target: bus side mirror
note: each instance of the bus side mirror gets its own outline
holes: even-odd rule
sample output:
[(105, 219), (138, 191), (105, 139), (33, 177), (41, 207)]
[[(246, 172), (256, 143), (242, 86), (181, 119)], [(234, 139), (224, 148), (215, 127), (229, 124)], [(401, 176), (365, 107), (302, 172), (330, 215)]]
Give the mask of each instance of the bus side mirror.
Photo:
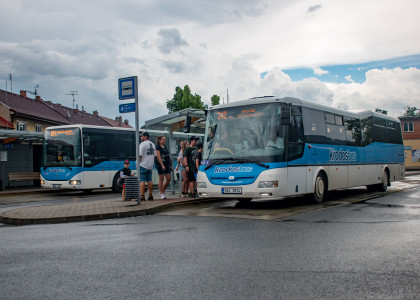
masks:
[(190, 132), (191, 122), (191, 117), (189, 116), (187, 116), (185, 121), (184, 126), (183, 132), (185, 133), (189, 133)]
[(282, 106), (281, 117), (281, 125), (290, 125), (291, 123), (291, 107), (289, 106), (284, 106), (283, 108)]

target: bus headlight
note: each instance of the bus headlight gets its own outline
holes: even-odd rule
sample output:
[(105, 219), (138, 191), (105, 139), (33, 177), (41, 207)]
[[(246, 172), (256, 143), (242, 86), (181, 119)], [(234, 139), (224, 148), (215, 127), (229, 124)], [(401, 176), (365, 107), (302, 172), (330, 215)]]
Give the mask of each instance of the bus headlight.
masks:
[(197, 188), (207, 188), (207, 186), (206, 182), (197, 182)]
[(40, 180), (40, 184), (43, 185), (45, 184), (45, 180)]
[(69, 183), (71, 185), (80, 185), (81, 184), (81, 180), (70, 180)]
[(278, 181), (260, 181), (258, 185), (258, 188), (277, 188), (278, 186)]

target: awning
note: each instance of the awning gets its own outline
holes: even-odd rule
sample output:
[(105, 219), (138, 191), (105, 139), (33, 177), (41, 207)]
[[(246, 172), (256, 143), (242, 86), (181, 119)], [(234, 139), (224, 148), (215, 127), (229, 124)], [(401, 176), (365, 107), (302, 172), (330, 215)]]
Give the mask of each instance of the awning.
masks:
[(206, 120), (206, 111), (199, 109), (188, 108), (183, 110), (179, 111), (163, 116), (153, 119), (149, 120), (145, 122), (145, 128), (153, 130), (163, 130), (177, 132), (182, 132), (185, 124), (186, 117), (191, 117), (191, 128), (197, 128), (193, 132), (200, 133), (204, 133), (205, 126)]
[(22, 131), (10, 130), (0, 129), (0, 139), (4, 145), (5, 144), (10, 143), (16, 141), (21, 142), (25, 142), (42, 143), (44, 139), (44, 133), (42, 132), (34, 132)]

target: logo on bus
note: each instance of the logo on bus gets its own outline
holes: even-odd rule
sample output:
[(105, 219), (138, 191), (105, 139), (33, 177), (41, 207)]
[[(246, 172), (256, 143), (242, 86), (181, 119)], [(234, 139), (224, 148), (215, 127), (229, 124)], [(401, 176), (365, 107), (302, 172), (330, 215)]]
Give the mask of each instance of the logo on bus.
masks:
[(341, 147), (340, 150), (332, 149), (334, 148), (329, 148), (329, 153), (330, 161), (333, 162), (353, 162), (357, 161), (357, 153), (354, 151), (347, 150), (343, 150)]
[(214, 172), (215, 173), (226, 173), (243, 172), (252, 172), (253, 168), (251, 167), (245, 167), (241, 166), (237, 167), (230, 166), (228, 167), (215, 167)]
[(50, 171), (48, 172), (57, 173), (62, 173), (66, 171), (64, 169), (52, 168), (48, 170)]

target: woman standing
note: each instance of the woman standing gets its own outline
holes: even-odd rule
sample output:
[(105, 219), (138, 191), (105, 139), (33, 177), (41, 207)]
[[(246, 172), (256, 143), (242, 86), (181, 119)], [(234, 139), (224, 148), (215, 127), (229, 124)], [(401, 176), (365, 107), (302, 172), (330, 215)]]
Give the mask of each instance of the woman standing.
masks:
[(171, 180), (171, 171), (170, 167), (171, 165), (170, 158), (170, 154), (165, 144), (166, 138), (163, 136), (158, 136), (156, 146), (156, 151), (157, 155), (155, 159), (155, 165), (158, 172), (159, 180), (158, 185), (161, 199), (166, 199), (165, 191), (169, 184)]
[(182, 192), (181, 197), (187, 197), (188, 191), (188, 180), (184, 163), (184, 154), (188, 144), (186, 140), (184, 140), (180, 142), (180, 151), (178, 157), (178, 162), (177, 169), (180, 173), (182, 178)]

